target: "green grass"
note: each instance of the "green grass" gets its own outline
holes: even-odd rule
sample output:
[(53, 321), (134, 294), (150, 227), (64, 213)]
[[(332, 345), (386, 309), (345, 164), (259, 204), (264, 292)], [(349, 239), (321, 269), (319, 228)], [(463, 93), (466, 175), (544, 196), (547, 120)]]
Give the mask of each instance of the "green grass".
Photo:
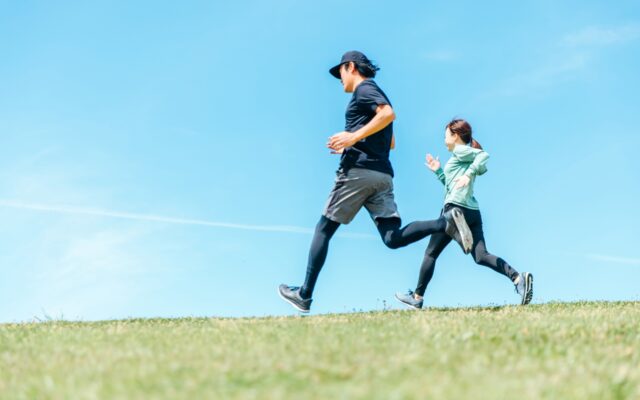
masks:
[(567, 399), (640, 399), (640, 302), (585, 302), (485, 308), (442, 309), (438, 308), (421, 311), (389, 311), (320, 316), (247, 319), (192, 318), (182, 319), (143, 319), (96, 322), (52, 322), (0, 325), (0, 398), (16, 399), (151, 398), (210, 398), (337, 399), (348, 398), (379, 399), (442, 398)]

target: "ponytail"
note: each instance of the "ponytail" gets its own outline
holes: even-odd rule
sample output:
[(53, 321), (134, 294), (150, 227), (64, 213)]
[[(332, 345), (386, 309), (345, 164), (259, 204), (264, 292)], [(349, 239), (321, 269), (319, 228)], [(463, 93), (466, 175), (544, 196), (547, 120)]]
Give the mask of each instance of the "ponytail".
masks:
[(472, 139), (471, 142), (471, 147), (473, 148), (482, 150), (483, 148), (479, 142), (474, 139)]

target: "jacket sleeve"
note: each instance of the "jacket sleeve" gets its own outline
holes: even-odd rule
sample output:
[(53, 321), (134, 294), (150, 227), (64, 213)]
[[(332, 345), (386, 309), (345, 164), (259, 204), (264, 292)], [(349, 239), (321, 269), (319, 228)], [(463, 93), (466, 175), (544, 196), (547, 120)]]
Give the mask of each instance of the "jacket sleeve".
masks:
[(488, 153), (484, 151), (480, 151), (475, 153), (475, 157), (470, 165), (464, 173), (470, 178), (474, 178), (476, 176), (486, 173), (487, 169), (486, 165), (488, 161), (489, 157)]
[(438, 168), (434, 173), (436, 174), (436, 176), (440, 182), (444, 185), (446, 184), (444, 171), (443, 170), (442, 168)]

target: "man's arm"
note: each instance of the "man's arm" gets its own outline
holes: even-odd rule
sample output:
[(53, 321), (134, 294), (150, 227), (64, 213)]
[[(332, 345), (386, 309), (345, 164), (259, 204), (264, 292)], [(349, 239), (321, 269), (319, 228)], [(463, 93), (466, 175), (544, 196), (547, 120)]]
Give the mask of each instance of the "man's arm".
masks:
[[(338, 151), (352, 146), (359, 141), (380, 131), (383, 129), (395, 120), (395, 113), (390, 105), (379, 105), (376, 109), (376, 114), (371, 121), (353, 133), (344, 131), (336, 134), (330, 137), (327, 146), (333, 150)], [(392, 149), (394, 146), (394, 141), (392, 138)]]
[(395, 136), (393, 133), (392, 135), (390, 147), (391, 150), (395, 149)]

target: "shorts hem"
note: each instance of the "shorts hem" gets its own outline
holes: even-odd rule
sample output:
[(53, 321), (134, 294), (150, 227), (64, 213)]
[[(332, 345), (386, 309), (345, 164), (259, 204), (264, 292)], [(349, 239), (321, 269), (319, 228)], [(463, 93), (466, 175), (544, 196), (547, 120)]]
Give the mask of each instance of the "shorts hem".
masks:
[(374, 215), (370, 214), (371, 219), (375, 222), (377, 219), (384, 218), (396, 218), (401, 220), (401, 216), (397, 212), (390, 215)]
[(326, 218), (332, 221), (340, 224), (347, 225), (353, 220), (353, 216), (351, 219), (342, 219), (338, 217), (333, 214), (328, 214), (330, 213), (323, 212), (322, 216), (323, 215)]

